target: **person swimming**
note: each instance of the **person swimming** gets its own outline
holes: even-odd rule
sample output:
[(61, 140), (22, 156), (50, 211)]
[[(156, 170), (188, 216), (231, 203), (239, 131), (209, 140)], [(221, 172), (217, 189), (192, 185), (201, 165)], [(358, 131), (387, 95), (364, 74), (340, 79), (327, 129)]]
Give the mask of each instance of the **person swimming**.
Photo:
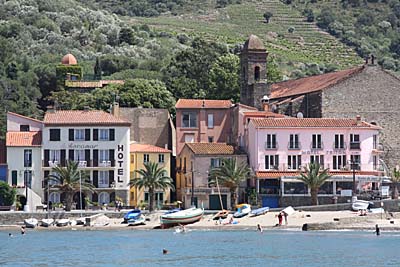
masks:
[(263, 230), (260, 224), (257, 224), (257, 232), (258, 230), (261, 234), (263, 231)]
[(165, 256), (166, 253), (167, 255), (169, 251), (165, 249), (162, 250), (162, 251)]

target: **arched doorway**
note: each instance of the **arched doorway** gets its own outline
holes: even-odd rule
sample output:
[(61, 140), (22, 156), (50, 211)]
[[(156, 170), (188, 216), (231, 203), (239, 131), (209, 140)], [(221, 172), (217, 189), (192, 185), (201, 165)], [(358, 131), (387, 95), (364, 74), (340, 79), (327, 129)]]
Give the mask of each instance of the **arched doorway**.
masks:
[[(80, 194), (81, 196), (80, 192), (76, 192), (74, 195), (73, 200), (75, 204), (76, 202), (75, 208), (77, 209), (81, 209), (81, 203)], [(86, 207), (85, 199), (86, 195), (82, 192), (82, 209), (85, 209)]]

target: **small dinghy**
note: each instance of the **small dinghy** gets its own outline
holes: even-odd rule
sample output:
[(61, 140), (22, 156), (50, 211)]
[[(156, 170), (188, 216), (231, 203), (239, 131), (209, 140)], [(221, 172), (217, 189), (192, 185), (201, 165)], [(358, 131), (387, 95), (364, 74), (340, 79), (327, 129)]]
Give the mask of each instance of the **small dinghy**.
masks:
[(366, 210), (372, 207), (370, 206), (373, 206), (373, 202), (366, 201), (362, 200), (356, 200), (356, 201), (352, 203), (352, 209), (353, 211)]
[(131, 219), (127, 221), (128, 225), (129, 226), (144, 225), (145, 223), (145, 218), (142, 214), (141, 216), (135, 219)]
[(248, 215), (251, 211), (251, 206), (248, 204), (239, 204), (238, 206), (237, 204), (238, 211), (234, 213), (233, 217), (238, 218), (244, 217), (244, 216)]
[(54, 224), (54, 219), (42, 219), (41, 222), (41, 226), (48, 227)]
[(204, 214), (204, 210), (200, 208), (197, 208), (193, 207), (191, 208), (172, 213), (168, 214), (165, 214), (161, 215), (160, 219), (162, 227), (169, 226), (171, 226), (179, 224), (187, 224), (195, 222), (200, 220)]
[(25, 218), (24, 223), (27, 228), (35, 228), (38, 224), (38, 220), (34, 218), (29, 218), (31, 219), (26, 219)]
[(69, 225), (70, 221), (69, 219), (61, 219), (57, 221), (56, 224), (58, 227), (63, 227)]
[(213, 216), (213, 220), (215, 220), (226, 219), (229, 214), (229, 211), (225, 210), (222, 210), (220, 211)]
[(132, 210), (128, 212), (124, 215), (124, 221), (126, 224), (129, 220), (134, 219), (138, 219), (141, 215), (141, 210), (140, 210), (134, 209), (136, 210)]
[(262, 215), (268, 212), (269, 211), (269, 207), (261, 207), (263, 208), (259, 208), (251, 211), (250, 215), (254, 217), (257, 216)]

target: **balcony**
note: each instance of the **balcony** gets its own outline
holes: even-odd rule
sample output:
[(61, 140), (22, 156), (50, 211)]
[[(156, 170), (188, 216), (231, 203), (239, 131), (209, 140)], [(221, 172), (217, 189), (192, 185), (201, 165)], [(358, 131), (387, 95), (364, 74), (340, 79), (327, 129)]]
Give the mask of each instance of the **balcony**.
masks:
[(59, 166), (59, 161), (48, 161), (48, 166), (52, 168)]
[(300, 150), (301, 148), (301, 143), (299, 142), (289, 142), (288, 145), (288, 150)]
[(87, 161), (79, 161), (78, 163), (78, 167), (81, 168), (86, 168), (87, 166)]
[(99, 161), (98, 164), (99, 167), (111, 167), (111, 161), (109, 160), (105, 160), (103, 161)]
[(278, 149), (278, 144), (276, 143), (265, 142), (265, 149), (268, 150), (274, 150)]
[(360, 142), (350, 142), (350, 149), (353, 150), (359, 150), (360, 148)]

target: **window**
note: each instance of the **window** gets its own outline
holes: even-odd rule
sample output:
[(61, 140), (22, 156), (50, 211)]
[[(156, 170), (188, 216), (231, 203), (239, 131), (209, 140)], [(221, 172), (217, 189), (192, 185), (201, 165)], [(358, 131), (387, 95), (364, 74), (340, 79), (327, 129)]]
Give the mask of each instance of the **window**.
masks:
[(49, 150), (49, 161), (53, 162), (54, 164), (59, 163), (60, 163), (61, 155), (61, 151), (59, 150)]
[(279, 155), (265, 155), (265, 169), (269, 170), (273, 169), (278, 170), (279, 164)]
[(360, 170), (361, 168), (361, 160), (360, 155), (351, 155), (350, 162), (351, 160), (351, 169)]
[(335, 139), (334, 148), (337, 149), (342, 149), (346, 148), (344, 146), (344, 135), (342, 134), (335, 134)]
[(378, 158), (375, 154), (373, 157), (373, 170), (378, 170)]
[(290, 134), (289, 143), (289, 149), (299, 149), (300, 145), (299, 144), (299, 138), (298, 134)]
[(84, 141), (85, 139), (85, 130), (83, 129), (75, 129), (74, 132), (74, 140), (77, 141)]
[(109, 129), (99, 129), (99, 140), (102, 141), (108, 141), (109, 139)]
[(378, 149), (378, 135), (373, 135), (373, 149)]
[(74, 150), (74, 157), (75, 161), (79, 162), (80, 161), (85, 161), (85, 150)]
[(144, 154), (143, 157), (143, 163), (148, 163), (150, 161), (149, 158), (149, 154)]
[(98, 201), (100, 205), (107, 204), (111, 203), (110, 202), (110, 195), (106, 192), (101, 192), (98, 197), (98, 200), (100, 201)]
[(313, 134), (312, 137), (312, 149), (322, 149), (322, 139), (321, 134)]
[(53, 204), (55, 203), (59, 203), (61, 202), (60, 197), (60, 193), (58, 192), (54, 192), (50, 193), (49, 198), (49, 202), (50, 200)]
[(268, 149), (275, 149), (277, 148), (276, 141), (276, 135), (274, 134), (267, 134), (266, 139), (265, 148)]
[(49, 129), (50, 139), (50, 141), (60, 141), (60, 129)]
[(158, 157), (158, 162), (160, 163), (164, 163), (165, 158), (164, 160), (164, 154), (159, 154)]
[(13, 170), (12, 173), (12, 186), (17, 186), (18, 178), (18, 172), (15, 170)]
[(24, 150), (24, 167), (32, 167), (32, 150), (28, 149), (30, 150)]
[(344, 190), (352, 190), (353, 184), (354, 183), (350, 182), (337, 181), (336, 184), (336, 193), (337, 195), (341, 195), (341, 191)]
[(210, 163), (211, 168), (216, 168), (221, 166), (221, 159), (219, 158), (211, 158)]
[(214, 128), (214, 114), (208, 114), (208, 128)]
[(301, 182), (285, 182), (284, 185), (284, 194), (308, 194), (308, 190), (307, 185)]
[(186, 134), (184, 135), (185, 141), (185, 143), (193, 143), (194, 141), (194, 134)]
[[(163, 193), (161, 192), (156, 192), (155, 195), (155, 201), (156, 205), (160, 205), (163, 204)], [(149, 201), (149, 193), (147, 192), (145, 192), (144, 199), (144, 201), (148, 203)]]
[(208, 139), (208, 140), (209, 143), (213, 143), (214, 139), (214, 137), (213, 136), (209, 136)]
[(32, 184), (32, 171), (28, 170), (25, 170), (24, 173), (24, 185), (28, 187), (29, 188), (31, 188)]
[(254, 79), (255, 81), (259, 81), (260, 79), (260, 68), (261, 67), (257, 66), (254, 68)]
[(30, 126), (28, 125), (20, 125), (20, 131), (23, 132), (29, 132), (30, 130)]
[(52, 179), (48, 181), (49, 185), (51, 186), (57, 184), (59, 184), (59, 179), (58, 181), (56, 177), (59, 177), (59, 174), (55, 172), (51, 172), (52, 177), (51, 177)]
[(333, 182), (329, 181), (326, 182), (322, 185), (319, 187), (318, 194), (325, 195), (329, 194), (333, 194)]
[(111, 165), (111, 163), (109, 163), (110, 159), (110, 157), (109, 150), (99, 150), (99, 161), (100, 165), (104, 167), (107, 166)]
[(360, 149), (360, 139), (359, 134), (350, 134), (350, 149)]
[(99, 182), (98, 187), (101, 188), (108, 188), (109, 186), (109, 172), (107, 171), (99, 171)]
[(182, 127), (185, 128), (196, 128), (197, 126), (197, 116), (196, 112), (183, 112), (182, 115)]
[(292, 169), (295, 170), (300, 169), (301, 165), (301, 155), (288, 155), (288, 169)]
[(333, 168), (334, 170), (338, 170), (345, 169), (346, 167), (346, 155), (334, 155), (333, 158)]
[(322, 155), (311, 155), (310, 158), (310, 163), (319, 163), (320, 167), (323, 168), (324, 168), (324, 156)]

